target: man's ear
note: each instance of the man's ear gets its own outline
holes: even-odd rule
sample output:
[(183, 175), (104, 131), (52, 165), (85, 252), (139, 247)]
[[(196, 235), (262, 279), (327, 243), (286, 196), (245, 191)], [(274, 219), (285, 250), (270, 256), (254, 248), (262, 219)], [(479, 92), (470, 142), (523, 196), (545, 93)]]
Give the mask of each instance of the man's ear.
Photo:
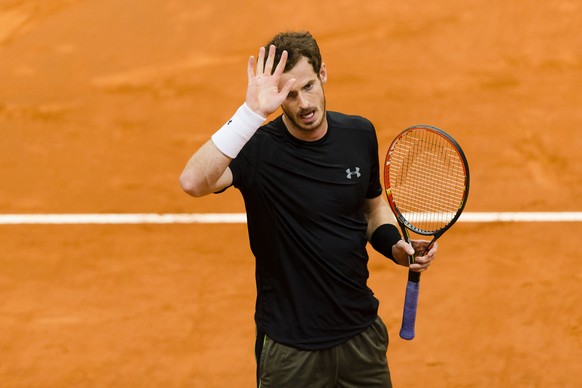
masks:
[(327, 72), (325, 64), (323, 62), (320, 68), (319, 77), (323, 85), (324, 84), (325, 84), (327, 80)]

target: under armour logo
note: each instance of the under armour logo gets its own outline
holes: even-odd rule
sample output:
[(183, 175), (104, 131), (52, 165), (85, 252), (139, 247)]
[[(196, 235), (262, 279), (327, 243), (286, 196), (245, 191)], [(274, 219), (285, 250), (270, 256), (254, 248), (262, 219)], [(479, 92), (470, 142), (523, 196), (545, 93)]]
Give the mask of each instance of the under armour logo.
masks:
[(346, 169), (347, 177), (348, 179), (352, 179), (353, 174), (354, 175), (358, 178), (361, 176), (360, 169), (359, 167), (355, 167), (355, 171), (351, 171), (348, 167), (348, 169)]

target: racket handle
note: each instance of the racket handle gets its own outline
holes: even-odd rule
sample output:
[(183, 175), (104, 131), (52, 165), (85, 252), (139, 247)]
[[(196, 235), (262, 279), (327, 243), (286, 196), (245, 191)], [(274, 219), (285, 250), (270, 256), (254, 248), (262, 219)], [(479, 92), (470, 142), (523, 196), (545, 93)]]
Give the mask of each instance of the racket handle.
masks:
[(415, 325), (417, 310), (419, 289), (420, 273), (411, 271), (409, 271), (409, 276), (407, 284), (404, 307), (402, 325), (399, 333), (401, 338), (407, 340), (412, 340), (415, 336)]

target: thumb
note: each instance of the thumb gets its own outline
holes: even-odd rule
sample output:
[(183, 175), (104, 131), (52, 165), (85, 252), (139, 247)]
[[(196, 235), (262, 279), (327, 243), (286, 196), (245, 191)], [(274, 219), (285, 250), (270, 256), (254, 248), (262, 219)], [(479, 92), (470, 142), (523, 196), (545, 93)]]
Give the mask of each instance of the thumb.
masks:
[(414, 255), (415, 251), (413, 247), (408, 243), (404, 240), (400, 240), (396, 245), (406, 253), (406, 254), (410, 255)]
[(290, 78), (292, 79), (289, 79), (281, 90), (280, 93), (282, 96), (286, 97), (289, 93), (296, 80), (295, 78)]

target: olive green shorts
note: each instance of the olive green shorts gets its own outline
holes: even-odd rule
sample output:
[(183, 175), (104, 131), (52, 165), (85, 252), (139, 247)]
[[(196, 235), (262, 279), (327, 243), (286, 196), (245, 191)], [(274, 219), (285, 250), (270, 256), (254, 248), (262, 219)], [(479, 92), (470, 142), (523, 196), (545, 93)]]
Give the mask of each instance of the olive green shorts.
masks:
[(259, 345), (260, 355), (257, 360), (257, 383), (260, 388), (333, 388), (337, 387), (370, 388), (380, 388), (392, 387), (386, 355), (388, 344), (388, 331), (379, 316), (368, 329), (344, 343), (335, 347), (328, 349), (313, 351), (300, 350), (274, 342), (268, 336), (263, 336), (262, 347)]

